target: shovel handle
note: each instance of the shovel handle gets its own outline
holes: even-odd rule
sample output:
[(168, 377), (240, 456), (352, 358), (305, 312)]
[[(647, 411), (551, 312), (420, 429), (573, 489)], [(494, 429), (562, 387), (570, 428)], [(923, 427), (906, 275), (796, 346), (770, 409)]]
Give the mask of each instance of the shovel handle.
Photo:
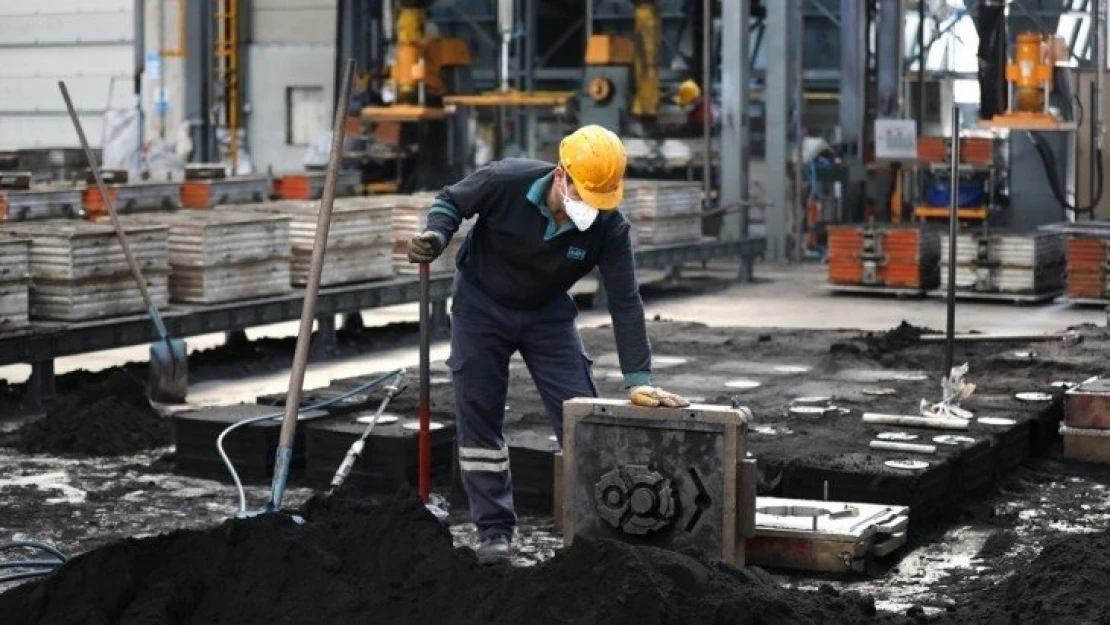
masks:
[(419, 263), (419, 329), (420, 333), (418, 418), (419, 422), (418, 447), (418, 492), (422, 501), (428, 503), (430, 494), (431, 466), (430, 422), (430, 317), (429, 313), (430, 299), (430, 268), (428, 263)]
[(154, 305), (147, 289), (146, 283), (139, 266), (133, 255), (127, 238), (120, 222), (118, 214), (104, 182), (99, 165), (90, 147), (67, 88), (64, 81), (59, 81), (58, 85), (64, 99), (68, 114), (74, 126), (81, 146), (85, 154), (96, 184), (120, 243), (127, 263), (136, 282), (142, 298), (150, 314), (161, 339), (166, 340), (167, 335), (162, 321), (157, 309)]

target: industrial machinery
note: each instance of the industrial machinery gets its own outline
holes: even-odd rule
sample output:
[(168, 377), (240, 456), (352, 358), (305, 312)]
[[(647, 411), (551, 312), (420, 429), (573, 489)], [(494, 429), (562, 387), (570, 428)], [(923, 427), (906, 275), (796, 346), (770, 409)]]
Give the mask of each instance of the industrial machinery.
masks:
[(1050, 109), (1050, 95), (1053, 89), (1053, 71), (1055, 66), (1069, 57), (1064, 39), (1039, 33), (1026, 32), (1018, 35), (1014, 46), (1012, 60), (1006, 66), (1005, 77), (1009, 87), (1009, 108), (1007, 112), (994, 115), (987, 123), (993, 127), (1013, 127), (1024, 128), (1039, 127), (1054, 128), (1060, 120)]
[(603, 537), (632, 543), (673, 549), (698, 548), (706, 557), (738, 565), (745, 564), (745, 540), (754, 532), (756, 483), (755, 461), (744, 459), (749, 411), (743, 408), (697, 405), (681, 409), (641, 408), (624, 401), (600, 399), (574, 399), (565, 404), (562, 498), (563, 530), (568, 545), (580, 536)]

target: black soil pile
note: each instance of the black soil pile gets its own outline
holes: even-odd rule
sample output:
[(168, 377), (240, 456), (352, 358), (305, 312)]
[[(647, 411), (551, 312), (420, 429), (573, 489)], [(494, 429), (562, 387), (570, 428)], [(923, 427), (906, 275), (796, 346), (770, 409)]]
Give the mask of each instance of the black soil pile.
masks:
[(898, 326), (885, 332), (868, 332), (857, 340), (849, 342), (834, 342), (830, 347), (830, 353), (836, 355), (860, 355), (884, 364), (888, 361), (892, 363), (898, 359), (900, 353), (912, 347), (918, 346), (922, 335), (935, 333), (934, 331), (902, 321)]
[(1101, 533), (1072, 535), (1049, 543), (1034, 560), (1005, 579), (973, 594), (949, 615), (958, 622), (982, 623), (1110, 623), (1110, 552), (1110, 531)]
[(784, 589), (761, 571), (709, 564), (681, 554), (602, 540), (582, 540), (556, 557), (534, 568), (480, 567), (469, 550), (453, 548), (450, 533), (430, 515), (410, 492), (379, 503), (338, 499), (310, 501), (301, 512), (307, 522), (300, 526), (281, 514), (231, 521), (207, 531), (180, 531), (143, 540), (128, 539), (77, 557), (50, 578), (26, 584), (0, 596), (0, 612), (7, 621), (26, 624), (175, 623), (373, 623), (468, 624), (529, 623), (626, 624), (699, 623), (741, 624), (902, 622), (903, 618), (876, 613), (873, 601), (825, 588), (818, 593)]
[(102, 456), (111, 456), (135, 452), (170, 444), (172, 440), (172, 424), (155, 411), (148, 400), (144, 385), (131, 375), (120, 370), (113, 370), (98, 381), (87, 385), (67, 396), (64, 403), (47, 413), (46, 417), (21, 427), (15, 435), (14, 446), (24, 452)]

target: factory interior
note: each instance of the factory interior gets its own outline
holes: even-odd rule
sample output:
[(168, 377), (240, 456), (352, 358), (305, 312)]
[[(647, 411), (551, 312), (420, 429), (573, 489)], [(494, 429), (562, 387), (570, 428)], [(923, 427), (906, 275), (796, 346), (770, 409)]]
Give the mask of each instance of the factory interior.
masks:
[(39, 0), (0, 3), (0, 616), (15, 625), (283, 623), (484, 624), (1110, 623), (1110, 193), (1104, 196), (1109, 0)]

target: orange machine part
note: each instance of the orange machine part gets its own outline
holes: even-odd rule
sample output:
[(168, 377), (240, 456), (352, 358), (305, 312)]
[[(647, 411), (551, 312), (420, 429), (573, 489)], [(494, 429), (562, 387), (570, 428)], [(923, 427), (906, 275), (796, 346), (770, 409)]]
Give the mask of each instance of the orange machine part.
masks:
[(1095, 237), (1073, 237), (1067, 243), (1067, 292), (1069, 296), (1083, 298), (1104, 298), (1106, 294), (1106, 284), (1107, 242), (1103, 239)]
[[(85, 218), (90, 221), (94, 221), (108, 213), (107, 206), (102, 195), (96, 186), (90, 186), (85, 189), (82, 196), (84, 209), (86, 214)], [(107, 188), (111, 202), (118, 202), (118, 189), (110, 185)]]
[[(883, 259), (877, 261), (876, 278), (883, 286), (905, 288), (922, 288), (921, 239), (919, 231), (915, 228), (894, 228), (880, 232)], [(859, 226), (835, 226), (828, 229), (828, 251), (829, 283), (844, 285), (863, 285), (864, 263), (862, 259), (864, 236), (863, 228)]]
[(632, 65), (635, 60), (633, 41), (627, 37), (612, 35), (595, 34), (591, 36), (587, 44), (585, 59), (586, 65)]
[(190, 180), (183, 183), (181, 189), (181, 204), (183, 208), (194, 209), (209, 209), (213, 204), (211, 193), (211, 185), (210, 181), (204, 180)]
[[(993, 153), (992, 140), (985, 138), (963, 138), (960, 144), (960, 155), (962, 163), (989, 165), (993, 162)], [(919, 137), (918, 142), (918, 160), (922, 162), (935, 163), (945, 163), (949, 162), (948, 147), (948, 140), (943, 137)]]

